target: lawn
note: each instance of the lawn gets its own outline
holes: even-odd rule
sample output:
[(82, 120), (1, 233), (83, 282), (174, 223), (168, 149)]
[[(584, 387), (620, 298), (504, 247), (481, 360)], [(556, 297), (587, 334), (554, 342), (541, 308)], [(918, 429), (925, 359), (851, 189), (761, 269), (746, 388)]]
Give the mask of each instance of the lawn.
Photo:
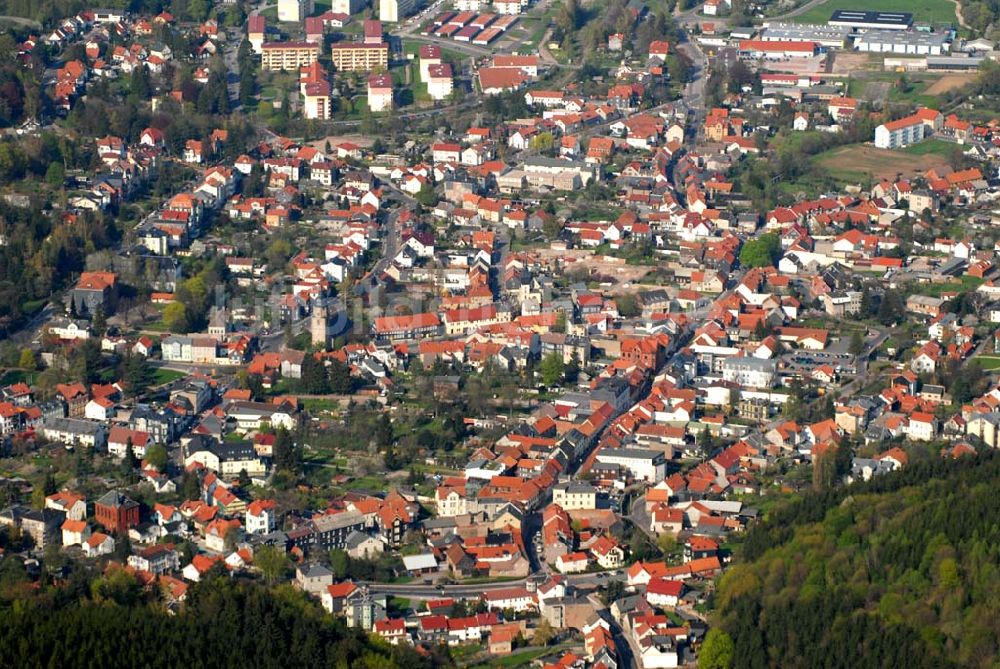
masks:
[(410, 599), (406, 598), (391, 596), (387, 602), (388, 608), (401, 614), (406, 612), (411, 607), (411, 603)]
[(929, 139), (907, 147), (901, 150), (904, 153), (915, 155), (938, 155), (947, 158), (957, 149), (961, 148), (957, 144), (938, 139)]
[(184, 372), (169, 369), (157, 368), (153, 376), (153, 381), (154, 385), (163, 385), (184, 377), (188, 375)]
[[(849, 79), (847, 92), (850, 96), (878, 103), (905, 103), (912, 106), (925, 106), (935, 108), (940, 105), (940, 93), (953, 87), (954, 79), (947, 76), (928, 74), (916, 74), (908, 73), (904, 75), (893, 72), (864, 72)], [(905, 84), (900, 86), (901, 76)]]
[[(919, 23), (946, 24), (957, 24), (955, 12), (955, 5), (949, 0), (880, 0), (869, 8), (886, 12), (908, 12), (913, 14), (914, 22)], [(827, 0), (827, 1), (797, 16), (787, 19), (792, 22), (801, 23), (826, 24), (835, 10), (851, 10), (868, 8), (856, 0)]]
[(957, 292), (959, 293), (977, 289), (985, 280), (981, 278), (970, 276), (961, 276), (958, 281), (952, 281), (941, 283), (912, 283), (908, 285), (907, 289), (910, 294), (914, 294), (935, 297), (940, 297), (942, 293), (949, 292)]
[(494, 659), (490, 664), (485, 664), (475, 665), (474, 669), (486, 669), (490, 667), (505, 667), (509, 668), (520, 667), (525, 667), (531, 665), (533, 661), (551, 652), (551, 649), (544, 648), (516, 653), (503, 657)]
[(333, 413), (340, 409), (341, 405), (340, 401), (335, 399), (315, 398), (302, 398), (300, 401), (305, 410), (313, 412), (328, 412)]
[(983, 356), (976, 356), (972, 361), (976, 363), (984, 370), (993, 370), (1000, 369), (1000, 357), (981, 355)]
[[(441, 47), (441, 51), (442, 61), (454, 64), (458, 63), (469, 56), (462, 52), (445, 47)], [(423, 43), (416, 41), (405, 41), (403, 45), (403, 53), (413, 56), (412, 63), (419, 64), (419, 50)]]
[(971, 360), (975, 364), (979, 365), (982, 369), (989, 370), (1000, 369), (1000, 357), (989, 355), (978, 355)]

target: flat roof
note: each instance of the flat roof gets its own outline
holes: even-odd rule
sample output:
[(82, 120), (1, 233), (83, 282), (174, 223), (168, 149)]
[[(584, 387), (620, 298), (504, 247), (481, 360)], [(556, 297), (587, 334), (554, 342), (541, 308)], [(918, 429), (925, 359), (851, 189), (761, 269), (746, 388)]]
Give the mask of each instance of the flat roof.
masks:
[(949, 36), (945, 33), (934, 33), (918, 31), (874, 30), (870, 30), (855, 37), (855, 45), (863, 43), (872, 44), (898, 44), (932, 46), (942, 47), (949, 42)]
[(886, 27), (896, 26), (902, 28), (912, 24), (912, 14), (907, 12), (893, 12), (862, 10), (850, 10), (843, 9), (834, 11), (828, 23), (835, 24), (874, 25)]
[(791, 24), (775, 23), (764, 27), (762, 39), (782, 41), (812, 41), (831, 40), (844, 41), (851, 32), (850, 27), (846, 26), (813, 25), (807, 24)]
[(433, 554), (428, 553), (424, 554), (412, 555), (403, 557), (404, 568), (410, 571), (430, 569), (435, 569), (439, 566)]

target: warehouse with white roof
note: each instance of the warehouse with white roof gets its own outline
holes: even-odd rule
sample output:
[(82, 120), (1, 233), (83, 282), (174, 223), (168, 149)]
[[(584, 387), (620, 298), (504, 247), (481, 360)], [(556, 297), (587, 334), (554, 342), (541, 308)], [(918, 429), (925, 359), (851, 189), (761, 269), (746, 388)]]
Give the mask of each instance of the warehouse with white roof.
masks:
[(855, 37), (854, 46), (859, 51), (865, 52), (939, 56), (950, 52), (950, 34), (939, 32), (881, 30), (869, 30)]

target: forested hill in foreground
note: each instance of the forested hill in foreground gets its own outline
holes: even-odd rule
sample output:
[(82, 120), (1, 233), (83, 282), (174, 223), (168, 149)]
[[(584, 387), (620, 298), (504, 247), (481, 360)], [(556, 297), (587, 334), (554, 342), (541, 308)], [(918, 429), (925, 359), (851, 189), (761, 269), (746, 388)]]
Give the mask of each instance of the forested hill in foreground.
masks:
[(259, 585), (233, 583), (224, 577), (192, 587), (187, 603), (177, 615), (171, 615), (157, 602), (144, 602), (133, 577), (120, 570), (118, 574), (99, 578), (87, 588), (50, 588), (43, 594), (29, 594), (4, 601), (0, 609), (0, 664), (11, 667), (164, 668), (232, 667), (253, 668), (275, 667), (290, 668), (426, 669), (450, 664), (448, 657), (428, 658), (407, 647), (394, 647), (369, 639), (322, 612), (318, 604), (288, 587), (271, 590)]
[(726, 573), (719, 586), (717, 606), (718, 623), (731, 638), (733, 665), (741, 667), (971, 667), (997, 666), (1000, 624), (1000, 456), (992, 451), (977, 458), (923, 462), (873, 481), (823, 493), (811, 493), (774, 511), (767, 520), (750, 531), (739, 564)]

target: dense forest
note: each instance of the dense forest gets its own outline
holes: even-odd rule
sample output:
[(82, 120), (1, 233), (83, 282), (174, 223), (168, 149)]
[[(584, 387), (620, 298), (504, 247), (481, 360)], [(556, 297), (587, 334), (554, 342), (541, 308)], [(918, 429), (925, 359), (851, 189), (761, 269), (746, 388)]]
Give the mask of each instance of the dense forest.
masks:
[(41, 594), (25, 594), (0, 602), (0, 658), (6, 658), (4, 666), (33, 667), (73, 666), (106, 669), (114, 667), (320, 667), (357, 667), (365, 669), (421, 668), (451, 664), (447, 657), (420, 654), (408, 647), (394, 648), (345, 627), (343, 623), (324, 613), (319, 605), (289, 587), (270, 590), (260, 585), (232, 582), (223, 576), (193, 587), (183, 608), (174, 616), (161, 603), (147, 601), (126, 571), (94, 579), (87, 588), (50, 587)]
[(721, 579), (717, 596), (718, 623), (732, 641), (730, 658), (739, 658), (738, 666), (827, 667), (886, 666), (899, 667), (996, 666), (1000, 633), (1000, 499), (995, 492), (1000, 481), (1000, 455), (993, 452), (974, 458), (922, 462), (870, 482), (806, 495), (774, 510), (765, 521), (749, 531), (738, 563)]

